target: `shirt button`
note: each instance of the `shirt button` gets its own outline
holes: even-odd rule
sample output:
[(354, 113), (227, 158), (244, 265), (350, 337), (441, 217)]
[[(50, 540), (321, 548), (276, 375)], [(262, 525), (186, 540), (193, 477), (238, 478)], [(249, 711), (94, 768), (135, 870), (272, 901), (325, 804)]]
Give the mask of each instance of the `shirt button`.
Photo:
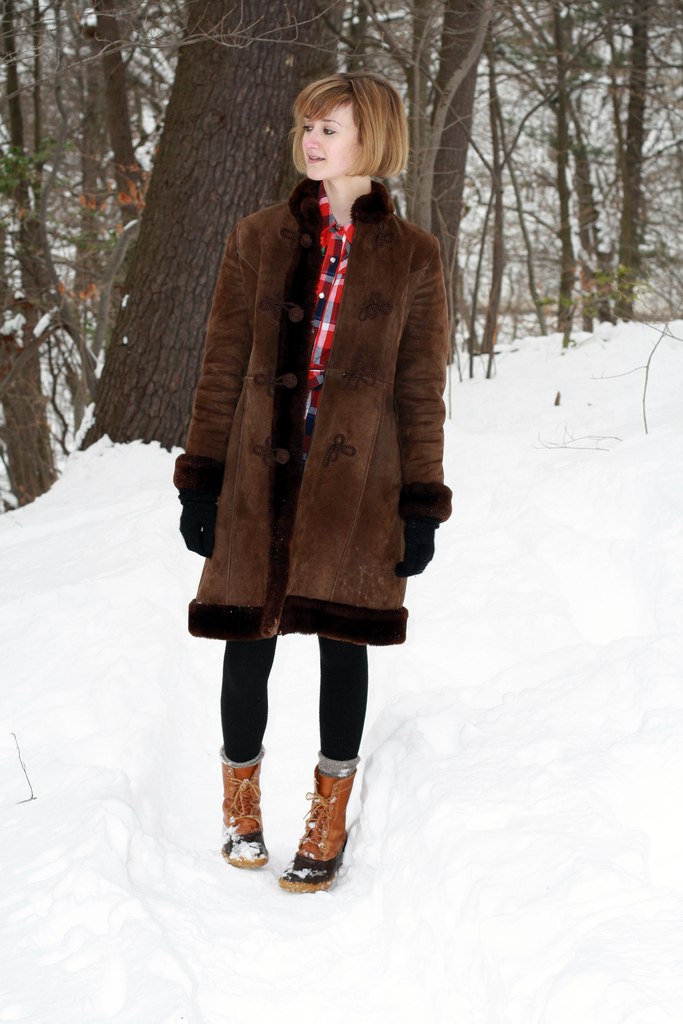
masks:
[(324, 292), (320, 292), (318, 297), (321, 299), (325, 298), (325, 294)]
[(331, 263), (335, 263), (336, 261), (336, 257), (331, 257), (330, 260)]

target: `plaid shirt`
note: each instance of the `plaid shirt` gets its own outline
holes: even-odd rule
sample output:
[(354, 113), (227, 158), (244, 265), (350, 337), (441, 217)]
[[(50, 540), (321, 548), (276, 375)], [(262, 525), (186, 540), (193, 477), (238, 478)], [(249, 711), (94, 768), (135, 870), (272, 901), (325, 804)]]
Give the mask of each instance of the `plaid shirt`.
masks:
[(318, 196), (318, 201), (325, 226), (321, 233), (321, 244), (323, 255), (323, 262), (318, 283), (318, 299), (313, 320), (314, 338), (308, 377), (309, 385), (305, 416), (304, 463), (308, 452), (328, 361), (341, 300), (349, 254), (355, 228), (353, 221), (341, 227), (336, 224), (323, 185), (321, 181)]

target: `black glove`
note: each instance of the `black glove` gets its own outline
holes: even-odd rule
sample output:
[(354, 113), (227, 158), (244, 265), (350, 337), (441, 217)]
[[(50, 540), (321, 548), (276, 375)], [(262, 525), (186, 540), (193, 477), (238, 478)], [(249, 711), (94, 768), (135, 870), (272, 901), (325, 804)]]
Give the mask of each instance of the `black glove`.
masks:
[(432, 517), (423, 517), (407, 517), (405, 521), (404, 535), (405, 543), (404, 560), (396, 565), (395, 570), (396, 577), (405, 578), (422, 573), (434, 556), (435, 548), (434, 538), (436, 529), (439, 525), (439, 520)]
[(217, 510), (216, 495), (209, 491), (189, 489), (180, 489), (178, 495), (183, 507), (180, 522), (180, 530), (186, 545), (188, 549), (206, 558), (210, 558), (213, 551)]

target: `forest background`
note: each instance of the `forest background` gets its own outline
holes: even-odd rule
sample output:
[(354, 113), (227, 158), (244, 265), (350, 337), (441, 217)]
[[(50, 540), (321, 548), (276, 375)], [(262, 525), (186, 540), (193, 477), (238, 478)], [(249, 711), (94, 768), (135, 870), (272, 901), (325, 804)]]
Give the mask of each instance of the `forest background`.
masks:
[(450, 310), (451, 380), (495, 373), (496, 339), (558, 330), (558, 346), (572, 345), (572, 330), (592, 331), (599, 320), (680, 318), (683, 308), (683, 3), (679, 0), (303, 0), (190, 0), (186, 2), (98, 0), (92, 8), (69, 0), (2, 0), (3, 93), (0, 103), (0, 406), (0, 507), (6, 510), (30, 502), (50, 487), (69, 453), (108, 434), (113, 441), (156, 440), (168, 448), (184, 443), (202, 356), (204, 334), (225, 240), (236, 222), (259, 207), (285, 199), (296, 179), (288, 149), (292, 102), (304, 83), (334, 71), (367, 68), (385, 73), (406, 97), (413, 153), (405, 175), (387, 182), (399, 213), (440, 237)]

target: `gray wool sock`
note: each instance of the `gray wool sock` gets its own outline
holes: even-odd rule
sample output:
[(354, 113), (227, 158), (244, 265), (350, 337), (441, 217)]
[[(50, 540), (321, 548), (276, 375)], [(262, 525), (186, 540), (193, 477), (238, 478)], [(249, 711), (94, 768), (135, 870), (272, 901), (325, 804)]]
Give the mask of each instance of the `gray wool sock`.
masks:
[(360, 761), (360, 756), (350, 760), (340, 761), (325, 757), (320, 750), (318, 757), (318, 768), (321, 775), (330, 778), (342, 779), (347, 778), (354, 773)]
[(224, 746), (222, 746), (219, 752), (222, 763), (223, 763), (233, 768), (245, 768), (255, 766), (262, 760), (265, 753), (265, 749), (262, 745), (258, 755), (253, 759), (243, 762), (238, 762), (232, 761), (226, 757)]

